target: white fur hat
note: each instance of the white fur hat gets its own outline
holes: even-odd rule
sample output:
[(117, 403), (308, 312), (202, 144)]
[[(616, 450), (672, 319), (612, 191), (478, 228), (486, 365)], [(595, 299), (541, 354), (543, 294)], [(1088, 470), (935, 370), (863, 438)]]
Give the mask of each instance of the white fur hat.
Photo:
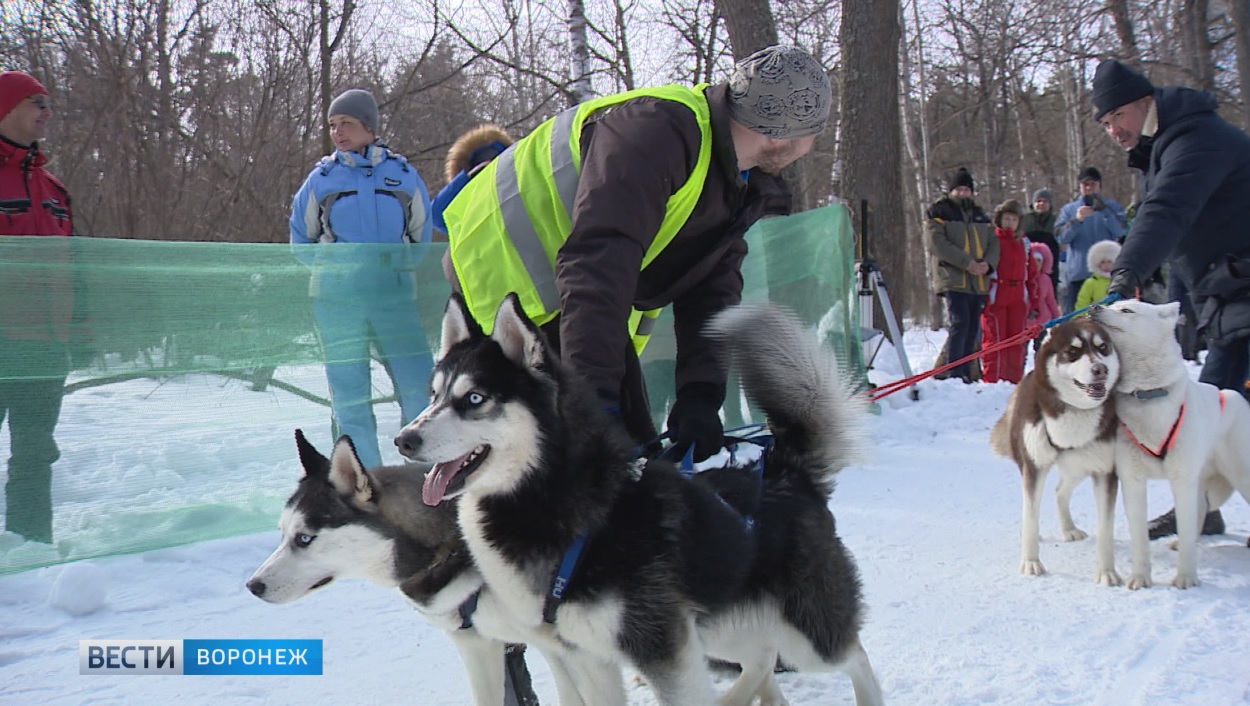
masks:
[(1092, 245), (1087, 255), (1087, 265), (1092, 274), (1099, 271), (1098, 265), (1104, 260), (1111, 260), (1113, 263), (1117, 258), (1120, 252), (1121, 248), (1120, 244), (1113, 240), (1105, 240)]

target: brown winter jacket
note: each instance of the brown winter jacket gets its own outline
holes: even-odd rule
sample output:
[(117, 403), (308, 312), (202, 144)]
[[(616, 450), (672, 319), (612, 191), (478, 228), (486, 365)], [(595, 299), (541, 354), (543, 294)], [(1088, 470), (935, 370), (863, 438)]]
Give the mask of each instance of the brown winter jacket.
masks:
[[(949, 292), (988, 294), (991, 274), (997, 269), (1000, 251), (998, 239), (994, 235), (994, 229), (984, 211), (974, 204), (961, 205), (949, 197), (944, 197), (928, 208), (926, 225), (933, 259), (934, 291), (938, 294)], [(978, 259), (989, 264), (990, 272), (982, 276), (974, 276), (965, 269)]]
[(713, 383), (723, 391), (726, 377), (701, 331), (711, 314), (741, 301), (743, 281), (740, 267), (748, 249), (742, 236), (762, 216), (789, 214), (792, 196), (780, 178), (752, 169), (744, 180), (739, 172), (729, 124), (726, 85), (720, 84), (706, 89), (712, 119), (712, 163), (696, 207), (672, 241), (644, 271), (640, 262), (659, 228), (668, 198), (687, 180), (696, 160), (701, 135), (692, 111), (677, 102), (645, 97), (621, 104), (588, 121), (582, 135), (582, 165), (570, 233), (556, 258), (556, 282), (563, 303), (559, 325), (562, 358), (590, 381), (605, 399), (615, 399), (624, 375), (629, 343), (626, 322), (631, 306), (645, 311), (673, 304), (677, 345), (676, 390), (695, 382)]

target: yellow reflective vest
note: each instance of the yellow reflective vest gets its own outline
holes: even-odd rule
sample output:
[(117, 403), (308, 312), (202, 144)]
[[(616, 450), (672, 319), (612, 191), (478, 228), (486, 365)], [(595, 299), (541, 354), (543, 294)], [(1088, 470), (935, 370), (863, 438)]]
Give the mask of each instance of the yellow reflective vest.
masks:
[[(489, 333), (498, 306), (509, 292), (516, 292), (526, 313), (540, 326), (552, 320), (560, 311), (560, 297), (556, 288), (555, 259), (572, 228), (571, 215), (580, 175), (582, 127), (597, 112), (636, 98), (651, 97), (678, 102), (693, 111), (702, 137), (694, 169), (685, 183), (669, 199), (660, 228), (642, 260), (643, 269), (652, 262), (688, 220), (702, 192), (711, 160), (711, 118), (703, 84), (693, 87), (677, 85), (640, 89), (588, 101), (566, 110), (548, 120), (513, 145), (475, 176), (448, 206), (444, 214), (449, 236), (449, 254), (467, 305), (475, 320)], [(641, 354), (658, 315), (660, 310), (633, 311), (628, 326), (637, 352)]]

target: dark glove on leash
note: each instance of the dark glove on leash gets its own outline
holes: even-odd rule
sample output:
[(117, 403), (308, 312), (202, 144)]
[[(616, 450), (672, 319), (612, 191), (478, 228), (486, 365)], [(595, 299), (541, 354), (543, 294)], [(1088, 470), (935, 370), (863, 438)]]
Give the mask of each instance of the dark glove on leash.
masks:
[(691, 383), (682, 387), (667, 419), (667, 430), (673, 442), (673, 453), (680, 458), (693, 446), (693, 461), (700, 462), (719, 451), (723, 445), (723, 426), (719, 414), (724, 395), (719, 386), (709, 383)]
[(1112, 272), (1111, 279), (1108, 286), (1107, 295), (1119, 294), (1122, 299), (1134, 299), (1138, 297), (1141, 285), (1141, 281), (1131, 270), (1121, 268)]

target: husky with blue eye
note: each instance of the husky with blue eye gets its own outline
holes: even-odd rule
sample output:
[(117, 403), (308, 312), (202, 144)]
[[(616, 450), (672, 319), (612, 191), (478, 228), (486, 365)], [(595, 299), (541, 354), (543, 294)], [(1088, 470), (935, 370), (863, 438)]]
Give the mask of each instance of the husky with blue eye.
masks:
[(778, 660), (797, 669), (839, 670), (849, 675), (860, 706), (882, 704), (880, 689), (859, 638), (864, 613), (856, 564), (837, 536), (828, 505), (834, 474), (856, 458), (862, 442), (862, 403), (839, 373), (834, 357), (787, 312), (765, 307), (737, 307), (720, 314), (707, 332), (721, 340), (748, 393), (768, 417), (774, 440), (761, 470), (734, 468), (684, 477), (671, 462), (634, 460), (631, 441), (594, 394), (566, 370), (513, 294), (501, 304), (489, 335), (471, 318), (462, 300), (454, 294), (444, 316), (440, 356), (432, 377), (431, 404), (395, 438), (402, 455), (429, 465), (423, 500), (432, 505), (456, 496), (461, 532), (486, 585), (518, 624), (535, 631), (547, 625), (560, 645), (638, 670), (665, 706), (691, 706), (714, 703), (706, 656), (741, 664), (742, 674), (719, 704), (785, 704), (772, 671)]

